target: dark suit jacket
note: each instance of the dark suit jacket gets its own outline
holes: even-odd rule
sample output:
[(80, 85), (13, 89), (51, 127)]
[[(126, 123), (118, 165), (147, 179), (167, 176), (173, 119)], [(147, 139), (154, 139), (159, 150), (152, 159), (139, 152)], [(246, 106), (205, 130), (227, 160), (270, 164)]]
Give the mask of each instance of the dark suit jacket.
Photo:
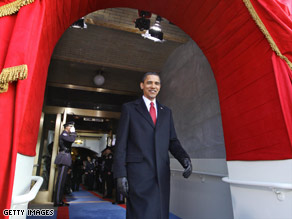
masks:
[(181, 163), (183, 158), (189, 157), (182, 147), (176, 135), (171, 110), (157, 102), (157, 108), (158, 116), (155, 126), (147, 109), (143, 99), (141, 98), (136, 101), (124, 104), (122, 110), (117, 136), (116, 150), (114, 157), (114, 178), (124, 177), (128, 177), (129, 187), (129, 197), (127, 201), (127, 218), (141, 219), (169, 218), (169, 202), (170, 176), (169, 157), (168, 150)]

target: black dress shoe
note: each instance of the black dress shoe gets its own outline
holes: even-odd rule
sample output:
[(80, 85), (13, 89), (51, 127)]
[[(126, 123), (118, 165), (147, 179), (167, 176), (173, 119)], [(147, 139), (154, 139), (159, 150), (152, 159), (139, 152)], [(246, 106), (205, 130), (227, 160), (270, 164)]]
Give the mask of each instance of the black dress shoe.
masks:
[(63, 207), (71, 205), (68, 203), (61, 202), (63, 203), (55, 204), (54, 203), (54, 207)]
[(62, 205), (65, 206), (70, 206), (70, 204), (68, 203), (62, 202)]

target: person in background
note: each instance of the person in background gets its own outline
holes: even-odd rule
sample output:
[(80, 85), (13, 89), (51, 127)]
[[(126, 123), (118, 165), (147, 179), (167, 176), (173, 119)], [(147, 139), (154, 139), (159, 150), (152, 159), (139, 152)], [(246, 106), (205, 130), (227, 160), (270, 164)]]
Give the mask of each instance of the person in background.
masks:
[(54, 202), (54, 206), (57, 207), (64, 206), (68, 206), (69, 204), (63, 202), (64, 188), (68, 171), (72, 163), (71, 152), (71, 147), (76, 138), (76, 134), (74, 124), (75, 123), (71, 121), (64, 124), (64, 129), (59, 138), (59, 152), (55, 160), (55, 164), (58, 165), (58, 175), (55, 187)]
[(75, 160), (72, 165), (73, 178), (72, 179), (72, 190), (75, 191), (79, 191), (79, 187), (82, 181), (83, 167), (83, 163), (80, 156), (78, 155), (77, 155)]
[(42, 174), (43, 179), (44, 179), (43, 183), (41, 187), (42, 190), (47, 190), (48, 188), (50, 172), (51, 160), (52, 154), (52, 150), (54, 142), (51, 142), (47, 147), (47, 149), (48, 153), (44, 155), (43, 156), (42, 158), (44, 159), (45, 167)]
[(45, 165), (46, 163), (46, 168), (48, 176), (50, 175), (50, 169), (51, 163), (52, 151), (54, 143), (54, 141), (53, 141), (47, 146), (48, 152), (48, 157), (46, 158)]
[(104, 168), (105, 175), (104, 173), (105, 177), (106, 189), (106, 194), (105, 198), (112, 198), (112, 193), (114, 185), (114, 182), (112, 170), (113, 159), (113, 155), (109, 147), (107, 150), (106, 148), (105, 159), (105, 170)]
[(87, 156), (87, 160), (85, 169), (86, 179), (86, 184), (88, 188), (88, 190), (93, 190), (94, 180), (94, 172), (95, 166), (93, 162), (92, 161), (90, 156)]

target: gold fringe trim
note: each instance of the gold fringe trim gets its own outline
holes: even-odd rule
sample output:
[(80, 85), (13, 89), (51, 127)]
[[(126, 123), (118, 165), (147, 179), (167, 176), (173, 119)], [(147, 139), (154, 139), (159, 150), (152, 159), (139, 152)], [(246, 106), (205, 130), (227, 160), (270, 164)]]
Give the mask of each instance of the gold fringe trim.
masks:
[(14, 81), (26, 79), (28, 74), (28, 69), (27, 65), (21, 65), (13, 67), (3, 69), (1, 74), (0, 75), (0, 93), (2, 93), (7, 92), (9, 83)]
[(252, 17), (255, 22), (268, 41), (272, 49), (280, 58), (286, 62), (291, 70), (292, 70), (292, 64), (286, 56), (282, 55), (282, 54), (271, 36), (263, 23), (255, 10), (250, 0), (243, 0), (244, 3)]
[(19, 11), (21, 7), (32, 3), (36, 0), (14, 0), (16, 1), (7, 4), (0, 7), (0, 17), (7, 16), (7, 15), (11, 15)]

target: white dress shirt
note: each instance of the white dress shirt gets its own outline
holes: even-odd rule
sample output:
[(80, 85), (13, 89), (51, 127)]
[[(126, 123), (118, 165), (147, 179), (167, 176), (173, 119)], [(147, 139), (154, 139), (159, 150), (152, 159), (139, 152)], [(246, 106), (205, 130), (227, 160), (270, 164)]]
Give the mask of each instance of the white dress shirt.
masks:
[(154, 104), (154, 106), (156, 113), (156, 118), (158, 118), (157, 108), (156, 99), (156, 98), (152, 101), (147, 98), (143, 95), (143, 99), (147, 108), (148, 112), (150, 111), (151, 102), (155, 103)]

